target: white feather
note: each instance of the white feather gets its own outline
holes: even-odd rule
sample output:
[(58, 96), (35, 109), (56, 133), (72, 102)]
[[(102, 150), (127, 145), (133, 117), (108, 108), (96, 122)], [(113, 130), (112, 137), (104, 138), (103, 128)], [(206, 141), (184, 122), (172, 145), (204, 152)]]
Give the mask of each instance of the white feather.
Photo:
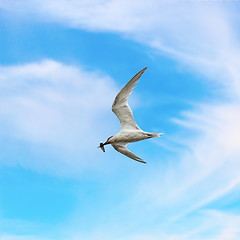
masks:
[(146, 66), (145, 68), (138, 72), (122, 89), (117, 95), (112, 105), (112, 110), (118, 118), (120, 122), (121, 128), (119, 133), (113, 136), (108, 138), (104, 144), (100, 144), (101, 149), (104, 145), (111, 144), (115, 150), (125, 155), (130, 158), (139, 162), (147, 163), (134, 154), (126, 147), (128, 143), (140, 141), (146, 139), (155, 137), (159, 137), (162, 133), (151, 133), (142, 131), (138, 126), (135, 121), (131, 110), (128, 104), (128, 98), (138, 81), (141, 76), (147, 68)]
[(129, 129), (136, 130), (140, 130), (135, 121), (131, 110), (128, 104), (128, 98), (138, 81), (141, 76), (147, 68), (146, 66), (145, 68), (138, 72), (122, 89), (118, 94), (115, 99), (112, 106), (112, 111), (115, 113), (119, 120), (121, 125), (121, 130)]
[(127, 149), (126, 145), (128, 144), (126, 143), (113, 143), (111, 144), (115, 150), (121, 153), (134, 160), (144, 163), (147, 163), (144, 161), (140, 158)]

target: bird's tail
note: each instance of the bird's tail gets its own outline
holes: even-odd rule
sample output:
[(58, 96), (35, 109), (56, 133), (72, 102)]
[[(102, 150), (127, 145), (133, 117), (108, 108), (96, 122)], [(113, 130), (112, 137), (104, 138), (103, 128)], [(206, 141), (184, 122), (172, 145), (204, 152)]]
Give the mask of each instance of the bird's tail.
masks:
[(152, 138), (157, 137), (159, 137), (163, 134), (165, 133), (150, 133), (152, 134)]

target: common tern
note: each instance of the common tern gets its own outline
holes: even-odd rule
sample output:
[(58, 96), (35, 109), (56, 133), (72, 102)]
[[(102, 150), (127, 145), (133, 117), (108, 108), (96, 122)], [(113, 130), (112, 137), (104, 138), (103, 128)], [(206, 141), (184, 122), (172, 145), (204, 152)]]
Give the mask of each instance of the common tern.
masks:
[(129, 143), (136, 142), (147, 139), (156, 137), (160, 137), (161, 133), (153, 133), (142, 131), (136, 123), (134, 119), (133, 114), (128, 104), (128, 98), (138, 81), (141, 76), (147, 68), (146, 66), (145, 68), (138, 72), (122, 89), (117, 95), (112, 105), (112, 110), (118, 118), (120, 122), (121, 127), (120, 132), (113, 136), (110, 136), (104, 143), (100, 142), (99, 149), (100, 147), (104, 153), (105, 151), (104, 145), (111, 144), (114, 149), (132, 159), (142, 163), (147, 163), (139, 157), (134, 154), (126, 147)]

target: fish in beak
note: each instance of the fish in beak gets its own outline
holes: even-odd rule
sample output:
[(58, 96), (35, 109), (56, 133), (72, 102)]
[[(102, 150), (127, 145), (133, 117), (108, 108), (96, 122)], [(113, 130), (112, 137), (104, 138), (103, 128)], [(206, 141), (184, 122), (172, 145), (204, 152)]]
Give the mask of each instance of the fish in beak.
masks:
[(101, 148), (102, 151), (105, 152), (104, 143), (100, 143), (99, 147), (97, 148)]

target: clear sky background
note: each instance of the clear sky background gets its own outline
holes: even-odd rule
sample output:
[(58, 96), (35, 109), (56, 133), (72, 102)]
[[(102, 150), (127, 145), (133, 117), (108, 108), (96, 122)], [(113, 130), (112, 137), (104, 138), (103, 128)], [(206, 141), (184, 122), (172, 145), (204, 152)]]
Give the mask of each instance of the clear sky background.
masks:
[[(203, 240), (240, 240), (240, 57), (240, 1), (211, 1), (107, 0), (0, 0), (0, 240)], [(99, 143), (119, 131), (119, 121), (111, 111), (111, 105), (116, 94), (133, 75), (148, 66), (129, 100), (138, 124), (142, 129), (151, 132), (164, 132), (163, 137), (128, 145), (134, 153), (149, 163), (145, 165), (131, 160), (107, 146), (105, 154), (97, 148)]]

